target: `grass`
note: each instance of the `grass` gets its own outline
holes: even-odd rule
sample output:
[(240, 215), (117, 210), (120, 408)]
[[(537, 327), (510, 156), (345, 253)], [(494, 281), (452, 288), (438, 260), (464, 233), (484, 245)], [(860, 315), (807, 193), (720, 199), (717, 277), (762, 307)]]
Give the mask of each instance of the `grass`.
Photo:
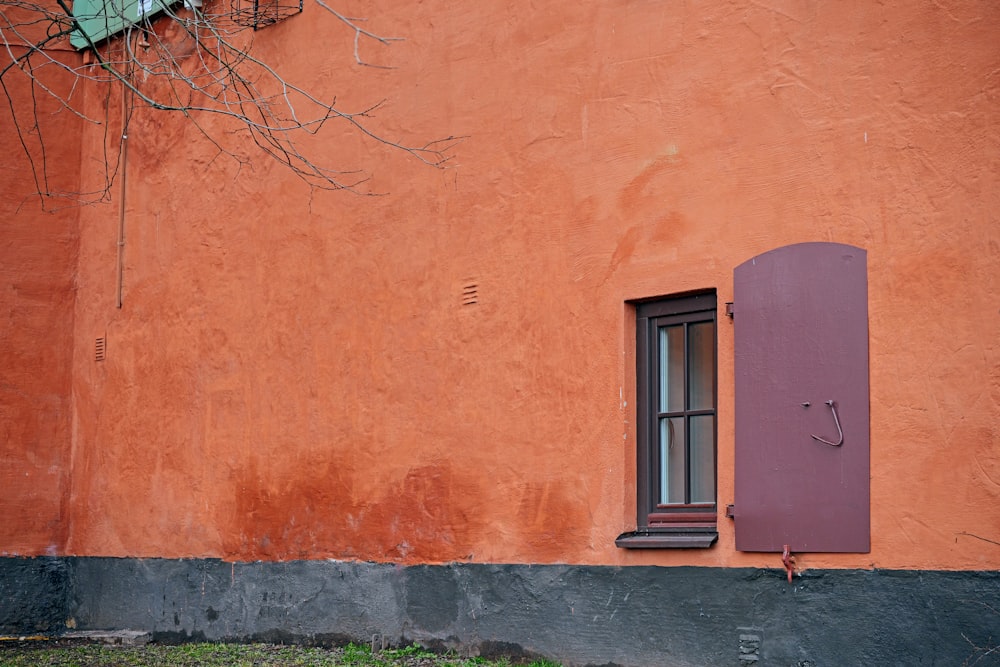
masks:
[[(453, 653), (432, 653), (416, 645), (373, 652), (369, 646), (353, 644), (334, 649), (263, 644), (217, 644), (199, 643), (176, 645), (149, 644), (141, 647), (111, 646), (96, 644), (79, 644), (62, 645), (46, 642), (18, 642), (0, 646), (0, 667), (513, 667), (508, 659), (490, 660), (477, 657), (465, 658)], [(557, 663), (541, 660), (530, 663), (527, 667), (560, 667)]]

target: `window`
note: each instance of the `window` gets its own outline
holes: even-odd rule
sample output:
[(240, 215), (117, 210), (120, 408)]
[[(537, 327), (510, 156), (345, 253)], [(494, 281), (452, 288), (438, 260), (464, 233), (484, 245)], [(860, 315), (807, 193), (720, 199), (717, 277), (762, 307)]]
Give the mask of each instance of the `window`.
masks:
[(637, 423), (637, 530), (619, 536), (615, 543), (622, 548), (668, 548), (707, 547), (716, 541), (716, 298), (714, 292), (646, 302), (636, 303)]

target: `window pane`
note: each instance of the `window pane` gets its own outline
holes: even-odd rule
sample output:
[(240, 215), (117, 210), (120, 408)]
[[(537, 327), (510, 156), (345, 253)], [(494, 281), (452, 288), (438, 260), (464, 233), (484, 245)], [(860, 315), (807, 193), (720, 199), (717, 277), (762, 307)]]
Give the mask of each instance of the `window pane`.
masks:
[(695, 410), (714, 409), (714, 388), (715, 366), (714, 354), (715, 332), (714, 322), (702, 322), (689, 325), (688, 333), (689, 337), (688, 344), (690, 357), (689, 404), (688, 409)]
[(659, 473), (659, 488), (658, 505), (685, 503), (685, 463), (686, 453), (684, 423), (684, 417), (660, 418)]
[(683, 325), (659, 327), (659, 366), (658, 370), (659, 382), (659, 412), (665, 412), (684, 411), (684, 338)]
[(691, 459), (691, 503), (702, 503), (715, 502), (715, 462), (714, 439), (714, 417), (710, 415), (690, 417)]

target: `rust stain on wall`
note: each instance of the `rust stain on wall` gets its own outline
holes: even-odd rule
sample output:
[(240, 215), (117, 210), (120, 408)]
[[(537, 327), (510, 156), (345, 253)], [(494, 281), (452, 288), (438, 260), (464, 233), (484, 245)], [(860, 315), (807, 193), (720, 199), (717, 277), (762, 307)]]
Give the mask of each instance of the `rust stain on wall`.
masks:
[[(421, 466), (394, 480), (377, 468), (359, 471), (348, 459), (302, 460), (299, 467), (266, 465), (256, 460), (233, 480), (236, 500), (228, 521), (234, 532), (226, 538), (225, 557), (240, 560), (259, 558), (278, 560), (316, 557), (318, 553), (329, 557), (386, 560), (405, 562), (441, 562), (473, 558), (476, 541), (482, 538), (482, 513), (470, 484), (455, 475), (447, 462)], [(369, 497), (354, 478), (368, 476), (379, 482), (378, 487)]]

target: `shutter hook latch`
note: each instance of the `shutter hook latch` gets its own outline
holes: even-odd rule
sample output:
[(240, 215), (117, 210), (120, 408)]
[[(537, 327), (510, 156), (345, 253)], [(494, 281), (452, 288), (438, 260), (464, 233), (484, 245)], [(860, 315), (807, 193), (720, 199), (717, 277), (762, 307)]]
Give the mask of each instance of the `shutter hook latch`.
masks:
[[(837, 442), (833, 442), (811, 433), (811, 437), (815, 440), (832, 446), (839, 446), (843, 444), (844, 440), (844, 436), (835, 406), (835, 402), (832, 399), (825, 402), (831, 409), (836, 426), (838, 430), (839, 439)], [(808, 403), (802, 403), (803, 407), (808, 407)]]

